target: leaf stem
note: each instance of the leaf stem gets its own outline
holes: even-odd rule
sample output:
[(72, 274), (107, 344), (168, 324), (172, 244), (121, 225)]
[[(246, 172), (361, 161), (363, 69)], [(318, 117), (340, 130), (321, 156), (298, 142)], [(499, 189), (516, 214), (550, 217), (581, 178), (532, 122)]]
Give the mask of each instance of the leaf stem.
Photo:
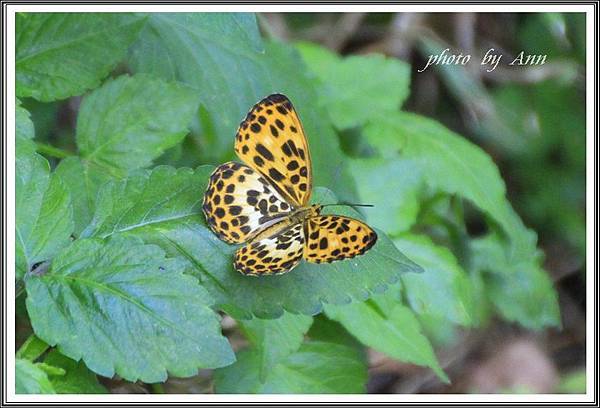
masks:
[(74, 155), (74, 154), (63, 149), (58, 148), (48, 144), (36, 142), (36, 148), (37, 152), (53, 157), (61, 159)]
[(43, 354), (50, 346), (42, 340), (37, 337), (33, 332), (25, 341), (17, 351), (15, 357), (18, 358), (27, 359), (31, 361), (35, 360)]

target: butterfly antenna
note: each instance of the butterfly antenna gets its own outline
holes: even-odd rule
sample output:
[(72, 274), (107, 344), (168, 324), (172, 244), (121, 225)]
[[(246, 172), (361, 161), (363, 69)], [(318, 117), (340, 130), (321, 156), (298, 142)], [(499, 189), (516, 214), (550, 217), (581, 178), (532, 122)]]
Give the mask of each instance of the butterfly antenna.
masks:
[(361, 204), (353, 203), (342, 202), (338, 203), (333, 203), (321, 205), (324, 207), (329, 206), (341, 206), (360, 207), (374, 207), (374, 205), (372, 204)]

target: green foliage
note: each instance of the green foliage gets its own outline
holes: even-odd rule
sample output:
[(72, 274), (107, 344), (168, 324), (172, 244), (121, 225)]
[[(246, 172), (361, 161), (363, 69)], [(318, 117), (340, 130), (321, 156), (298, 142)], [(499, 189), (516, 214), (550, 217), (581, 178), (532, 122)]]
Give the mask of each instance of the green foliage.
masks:
[(166, 149), (179, 143), (187, 133), (187, 127), (197, 108), (196, 96), (189, 90), (176, 84), (170, 84), (142, 75), (132, 77), (124, 76), (105, 82), (103, 86), (87, 95), (80, 107), (77, 126), (77, 144), (81, 155), (85, 160), (126, 170), (146, 167)]
[[(82, 358), (90, 369), (107, 377), (116, 374), (131, 381), (157, 382), (166, 380), (167, 371), (177, 376), (194, 375), (199, 367), (216, 367), (232, 363), (234, 357), (225, 339), (221, 336), (218, 321), (208, 306), (210, 299), (192, 277), (183, 275), (183, 265), (175, 260), (166, 258), (160, 249), (151, 245), (145, 245), (135, 238), (115, 237), (109, 240), (80, 239), (54, 258), (50, 272), (42, 276), (31, 276), (26, 280), (27, 308), (35, 333), (50, 345), (57, 345), (63, 354), (75, 360)], [(198, 347), (198, 339), (202, 339), (202, 348)]]
[(413, 312), (399, 301), (395, 296), (388, 294), (373, 297), (366, 302), (344, 306), (328, 306), (324, 309), (328, 317), (339, 322), (362, 343), (379, 351), (399, 360), (411, 362), (420, 365), (431, 367), (442, 380), (448, 382), (448, 378), (439, 365), (429, 340), (421, 332), (420, 326)]
[[(17, 18), (17, 95), (46, 102), (83, 94), (71, 138), (56, 148), (47, 136), (52, 125), (29, 114), (50, 105), (16, 101), (16, 278), (25, 285), (27, 312), (34, 334), (17, 353), (17, 393), (104, 393), (96, 374), (152, 383), (165, 381), (168, 376), (193, 377), (200, 368), (215, 368), (215, 390), (222, 393), (362, 393), (366, 385), (365, 347), (371, 347), (395, 359), (431, 368), (444, 381), (448, 381), (431, 345), (451, 341), (455, 327), (483, 326), (492, 309), (505, 319), (535, 330), (560, 324), (556, 294), (542, 265), (534, 231), (527, 229), (506, 198), (505, 185), (493, 160), (475, 145), (431, 119), (398, 110), (409, 95), (410, 68), (405, 63), (378, 55), (342, 57), (311, 44), (289, 45), (261, 39), (254, 15), (217, 13), (87, 14), (19, 14)], [(207, 227), (201, 211), (202, 197), (214, 165), (233, 158), (233, 134), (251, 105), (273, 91), (288, 94), (300, 114), (311, 148), (316, 187), (312, 198), (315, 203), (362, 202), (376, 205), (360, 213), (349, 207), (328, 207), (325, 211), (364, 219), (378, 231), (378, 243), (363, 256), (331, 264), (303, 263), (287, 275), (255, 278), (243, 276), (232, 268), (232, 255), (237, 247), (220, 241)], [(557, 127), (555, 138), (568, 128), (562, 122), (579, 118), (575, 115), (553, 120), (553, 96), (568, 94), (550, 87), (538, 93), (543, 128)], [(217, 310), (235, 318), (250, 345), (235, 355), (220, 330)], [(472, 208), (486, 228), (476, 239), (467, 233), (464, 208)], [(505, 106), (522, 97), (519, 91), (504, 90)], [(565, 153), (577, 169), (578, 147)], [(546, 154), (549, 148), (541, 144), (537, 152)], [(36, 151), (53, 157), (50, 162)]]
[(53, 386), (48, 377), (47, 373), (41, 368), (39, 364), (35, 364), (28, 360), (22, 359), (16, 359), (15, 376), (15, 392), (18, 394), (52, 394), (56, 393)]
[(101, 80), (106, 77), (126, 53), (127, 48), (135, 38), (145, 21), (142, 17), (124, 13), (16, 13), (16, 92), (19, 97), (29, 96), (46, 102), (80, 94), (99, 85)]
[(322, 106), (326, 106), (333, 124), (339, 129), (344, 129), (363, 125), (371, 118), (380, 114), (397, 111), (409, 94), (410, 68), (406, 63), (379, 55), (357, 56), (351, 56), (343, 59), (335, 54), (320, 47), (308, 43), (299, 45), (303, 58), (322, 82), (319, 102)]
[(260, 381), (256, 367), (260, 365), (261, 357), (258, 352), (246, 351), (239, 353), (237, 362), (231, 366), (215, 371), (215, 390), (220, 393), (256, 393), (289, 394), (295, 393), (312, 394), (342, 393), (346, 394), (357, 393), (364, 393), (367, 374), (364, 358), (359, 351), (354, 348), (338, 344), (317, 341), (304, 343), (297, 352), (290, 355), (275, 366), (267, 376), (265, 382)]
[(60, 249), (66, 247), (70, 242), (70, 236), (73, 229), (71, 198), (65, 185), (57, 175), (50, 173), (49, 164), (44, 158), (31, 151), (25, 151), (17, 149), (16, 168), (16, 273), (17, 278), (22, 278), (35, 264), (52, 259)]
[[(201, 212), (199, 195), (205, 190), (212, 167), (208, 166), (199, 167), (196, 171), (159, 166), (153, 170), (134, 175), (120, 182), (114, 182), (104, 185), (98, 196), (96, 214), (82, 235), (104, 238), (120, 234), (133, 235), (162, 247), (170, 256), (179, 258), (187, 267), (188, 272), (197, 277), (209, 292), (216, 305), (236, 317), (249, 318), (253, 315), (265, 318), (279, 317), (285, 310), (310, 315), (318, 313), (324, 303), (342, 304), (355, 300), (364, 300), (370, 293), (384, 290), (387, 284), (397, 281), (400, 275), (416, 267), (382, 234), (374, 248), (363, 256), (346, 262), (323, 265), (304, 263), (288, 274), (274, 277), (270, 276), (249, 279), (233, 270), (231, 260), (235, 247), (220, 241), (208, 228)], [(328, 190), (316, 189), (315, 197), (316, 202), (336, 202), (335, 198)]]
[(258, 369), (260, 382), (265, 382), (268, 374), (278, 362), (298, 350), (304, 339), (304, 335), (310, 327), (313, 321), (312, 317), (285, 313), (277, 319), (262, 319), (256, 318), (249, 320), (239, 322), (244, 332), (254, 348), (254, 352), (259, 356), (259, 360)]
[(458, 324), (467, 326), (472, 324), (471, 311), (475, 308), (473, 303), (472, 294), (473, 289), (469, 277), (459, 264), (454, 256), (447, 248), (435, 245), (427, 236), (408, 235), (394, 240), (394, 244), (405, 253), (411, 254), (412, 259), (424, 268), (424, 273), (418, 274), (406, 274), (402, 278), (406, 300), (413, 310), (419, 315), (426, 315), (435, 317)]
[(77, 362), (62, 355), (56, 348), (48, 354), (44, 360), (45, 364), (64, 370), (64, 375), (50, 377), (50, 381), (56, 393), (61, 394), (102, 394), (107, 393), (106, 388), (99, 383), (96, 375), (87, 368), (83, 361)]

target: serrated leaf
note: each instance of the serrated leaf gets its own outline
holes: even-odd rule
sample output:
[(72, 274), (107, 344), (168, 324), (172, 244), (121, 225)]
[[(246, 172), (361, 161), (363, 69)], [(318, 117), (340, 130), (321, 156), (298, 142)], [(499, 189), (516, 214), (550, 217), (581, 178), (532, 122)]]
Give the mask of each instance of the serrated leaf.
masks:
[(110, 240), (92, 239), (80, 239), (56, 256), (47, 274), (26, 278), (27, 308), (35, 334), (52, 346), (57, 344), (61, 353), (75, 360), (83, 359), (87, 367), (99, 374), (110, 377), (116, 374), (130, 381), (158, 382), (167, 379), (167, 373), (182, 377), (195, 375), (200, 367), (212, 368), (230, 364), (234, 359), (231, 348), (221, 333), (217, 317), (209, 307), (210, 298), (193, 277), (182, 274), (184, 265), (177, 260), (165, 258), (162, 249), (152, 245), (145, 245), (137, 238), (114, 237)]
[(46, 372), (41, 369), (38, 365), (24, 359), (15, 359), (15, 394), (54, 394), (55, 391), (47, 376)]
[(48, 354), (44, 360), (46, 364), (63, 369), (65, 373), (61, 376), (50, 377), (50, 381), (56, 393), (61, 394), (102, 394), (107, 393), (106, 388), (99, 383), (96, 375), (87, 368), (83, 362), (77, 362), (61, 354), (58, 350), (54, 349)]
[(48, 162), (42, 157), (37, 154), (24, 151), (17, 151), (16, 164), (16, 244), (16, 275), (19, 279), (37, 263), (51, 259), (62, 248), (68, 245), (73, 228), (71, 200), (68, 191), (59, 177), (55, 174), (51, 174)]
[(363, 355), (354, 348), (339, 344), (315, 341), (303, 344), (297, 352), (290, 355), (272, 369), (264, 382), (260, 381), (255, 367), (260, 364), (260, 355), (251, 351), (244, 351), (239, 353), (237, 362), (231, 366), (215, 371), (215, 388), (218, 393), (231, 394), (239, 393), (264, 394), (319, 394), (340, 393), (349, 394), (365, 392), (365, 385), (367, 378), (367, 371)]
[(528, 328), (538, 330), (550, 326), (560, 326), (560, 313), (556, 291), (554, 290), (552, 282), (546, 272), (534, 262), (527, 260), (515, 263), (509, 260), (502, 246), (501, 240), (494, 234), (471, 241), (472, 264), (474, 269), (488, 273), (485, 282), (485, 292), (502, 316), (509, 321), (516, 321)]
[(355, 197), (354, 183), (345, 166), (346, 159), (340, 147), (339, 142), (322, 108), (315, 102), (317, 98), (314, 83), (298, 53), (289, 45), (274, 43), (262, 44), (254, 15), (247, 13), (209, 13), (154, 13), (149, 16), (148, 24), (132, 48), (129, 61), (134, 72), (148, 72), (167, 80), (177, 79), (196, 89), (201, 100), (201, 133), (198, 137), (202, 148), (202, 163), (221, 163), (234, 157), (233, 144), (235, 132), (240, 122), (255, 103), (269, 94), (277, 92), (286, 94), (293, 103), (299, 114), (309, 141), (316, 185), (322, 185), (334, 190), (341, 199), (352, 202)]
[(113, 80), (109, 80), (100, 88), (95, 90), (84, 98), (80, 108), (77, 124), (76, 137), (78, 147), (83, 159), (101, 164), (128, 170), (147, 166), (167, 149), (179, 143), (188, 132), (187, 128), (198, 106), (197, 98), (192, 91), (180, 85), (164, 82), (145, 75), (139, 75), (131, 77), (125, 75)]
[(465, 272), (460, 266), (454, 256), (448, 249), (434, 244), (427, 236), (407, 234), (394, 240), (394, 244), (402, 251), (409, 254), (425, 271), (420, 274), (407, 274), (402, 277), (405, 297), (412, 309), (419, 315), (432, 315), (462, 325), (469, 325), (473, 324), (471, 315), (474, 308), (472, 293), (472, 289), (469, 278)]
[[(239, 274), (232, 266), (232, 256), (237, 247), (220, 241), (207, 227), (201, 211), (201, 202), (212, 167), (203, 165), (194, 172), (188, 169), (175, 170), (164, 165), (128, 178), (121, 182), (107, 184), (99, 194), (96, 213), (90, 226), (83, 235), (105, 237), (124, 233), (137, 236), (148, 242), (159, 245), (172, 256), (186, 261), (189, 271), (200, 279), (218, 305), (237, 318), (249, 318), (253, 315), (264, 318), (280, 317), (285, 309), (293, 313), (312, 315), (320, 311), (323, 303), (343, 304), (355, 300), (363, 300), (372, 294), (384, 291), (388, 284), (396, 282), (402, 273), (420, 269), (399, 251), (385, 235), (380, 232), (377, 244), (363, 256), (331, 264), (310, 264), (305, 262), (290, 273), (280, 276), (253, 278)], [(335, 197), (326, 189), (315, 189), (314, 200), (324, 202), (336, 202)]]
[(150, 13), (147, 25), (140, 35), (139, 39), (131, 48), (129, 63), (134, 72), (150, 73), (166, 80), (179, 80), (199, 91), (202, 105), (207, 111), (214, 126), (214, 135), (217, 149), (216, 158), (232, 149), (233, 138), (228, 144), (224, 135), (234, 136), (237, 126), (249, 109), (262, 95), (255, 94), (264, 74), (261, 70), (259, 59), (264, 52), (263, 46), (254, 15), (250, 13)]
[(310, 316), (297, 315), (289, 313), (285, 313), (277, 319), (263, 319), (255, 318), (251, 320), (242, 320), (238, 321), (243, 331), (250, 342), (253, 346), (253, 352), (259, 356), (259, 361), (258, 368), (260, 381), (264, 382), (268, 374), (278, 362), (299, 349), (304, 339), (304, 335), (311, 326), (313, 320)]
[(320, 46), (309, 43), (301, 43), (297, 47), (306, 63), (323, 83), (320, 94), (320, 105), (328, 111), (335, 126), (339, 129), (345, 129), (362, 125), (372, 117), (387, 112), (396, 112), (409, 95), (410, 71), (410, 66), (400, 60), (375, 54), (342, 58)]
[(340, 306), (326, 305), (325, 312), (328, 317), (339, 322), (353, 335), (364, 344), (395, 359), (429, 367), (444, 381), (448, 383), (448, 378), (439, 365), (430, 342), (421, 332), (420, 324), (411, 310), (405, 306), (391, 293), (376, 296), (366, 302)]
[(47, 102), (81, 94), (88, 89), (96, 87), (125, 55), (127, 48), (135, 39), (144, 23), (144, 17), (125, 13), (16, 13), (16, 94), (21, 97), (30, 96), (38, 100)]
[(78, 157), (69, 157), (60, 161), (54, 172), (63, 180), (63, 181), (70, 193), (73, 206), (74, 235), (79, 237), (84, 228), (89, 224), (95, 211), (98, 190), (108, 181), (118, 179), (120, 175), (116, 174), (111, 170), (101, 166), (92, 161), (83, 160)]

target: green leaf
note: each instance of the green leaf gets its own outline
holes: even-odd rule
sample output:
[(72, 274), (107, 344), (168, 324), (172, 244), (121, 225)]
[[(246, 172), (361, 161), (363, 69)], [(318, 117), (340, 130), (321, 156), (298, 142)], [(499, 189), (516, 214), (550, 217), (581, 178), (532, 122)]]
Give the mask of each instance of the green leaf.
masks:
[(413, 312), (388, 293), (384, 295), (376, 296), (366, 302), (340, 306), (326, 305), (325, 312), (329, 318), (339, 321), (348, 331), (364, 344), (395, 359), (429, 367), (444, 381), (448, 383), (448, 378), (439, 365), (430, 342), (421, 332), (421, 328)]
[(83, 160), (78, 157), (70, 157), (62, 159), (54, 171), (63, 181), (70, 193), (72, 200), (73, 207), (74, 235), (79, 237), (84, 228), (91, 222), (95, 210), (97, 197), (100, 187), (109, 181), (120, 178), (112, 174), (105, 168), (92, 161)]
[(259, 394), (318, 394), (341, 393), (348, 394), (365, 392), (365, 385), (367, 378), (367, 371), (363, 355), (354, 348), (339, 344), (323, 342), (309, 342), (302, 345), (296, 353), (290, 355), (272, 369), (264, 382), (260, 381), (256, 368), (260, 363), (261, 355), (252, 351), (244, 351), (239, 353), (237, 362), (231, 366), (215, 371), (215, 388), (217, 393), (232, 394), (238, 393)]
[[(400, 158), (392, 160), (387, 160), (380, 158), (370, 158), (368, 159), (351, 159), (349, 168), (356, 181), (361, 203), (374, 204), (375, 208), (365, 211), (366, 218), (370, 225), (380, 228), (392, 236), (408, 230), (416, 222), (419, 209), (419, 194), (422, 188), (422, 179), (419, 173), (414, 172), (414, 162)], [(393, 174), (398, 177), (386, 177)]]
[(270, 43), (263, 47), (254, 15), (246, 13), (152, 13), (149, 17), (148, 24), (133, 47), (130, 56), (130, 64), (133, 72), (147, 72), (167, 80), (177, 79), (196, 89), (201, 100), (201, 135), (198, 135), (203, 154), (201, 163), (218, 163), (234, 158), (233, 145), (235, 132), (240, 122), (255, 103), (269, 94), (277, 92), (286, 94), (290, 98), (299, 114), (311, 147), (315, 184), (329, 187), (342, 199), (352, 202), (355, 197), (354, 182), (345, 165), (346, 159), (328, 119), (316, 102), (318, 97), (314, 87), (314, 79), (309, 74), (302, 60), (294, 48), (284, 44)]
[(29, 96), (41, 101), (47, 102), (81, 94), (88, 89), (95, 88), (123, 58), (129, 45), (134, 41), (144, 23), (144, 18), (127, 13), (16, 13), (16, 94), (21, 97)]
[(407, 235), (394, 239), (394, 244), (403, 252), (411, 254), (411, 258), (424, 268), (425, 272), (420, 274), (406, 274), (402, 278), (406, 300), (416, 314), (421, 315), (431, 315), (445, 319), (461, 325), (469, 325), (473, 324), (471, 315), (474, 308), (472, 296), (472, 289), (469, 278), (465, 272), (460, 266), (454, 256), (448, 249), (435, 245), (427, 236)]
[(38, 365), (24, 359), (16, 359), (15, 364), (15, 394), (54, 394), (55, 391), (45, 371), (41, 369)]
[(130, 170), (147, 166), (167, 149), (179, 143), (188, 132), (187, 127), (198, 107), (197, 97), (188, 88), (172, 83), (168, 83), (143, 75), (130, 77), (125, 75), (113, 80), (109, 80), (100, 88), (94, 91), (84, 98), (80, 108), (77, 125), (77, 144), (83, 159), (107, 166)]
[(55, 174), (51, 174), (48, 162), (42, 157), (37, 154), (17, 150), (16, 166), (16, 275), (19, 279), (37, 263), (51, 259), (60, 249), (68, 245), (73, 228), (71, 200), (68, 191), (59, 177)]
[(89, 370), (82, 361), (78, 362), (62, 355), (58, 350), (54, 349), (47, 356), (44, 361), (46, 364), (63, 369), (66, 373), (61, 376), (56, 376), (50, 377), (50, 381), (56, 393), (61, 394), (102, 394), (107, 393), (106, 388), (99, 383), (96, 375)]
[(309, 43), (301, 43), (297, 47), (306, 63), (323, 83), (320, 94), (320, 105), (327, 109), (335, 126), (339, 129), (345, 129), (365, 124), (372, 117), (387, 112), (396, 112), (409, 95), (410, 71), (409, 65), (397, 59), (374, 54), (370, 55), (352, 56), (341, 58), (325, 48)]
[(501, 240), (495, 235), (489, 235), (472, 241), (471, 246), (473, 268), (488, 273), (485, 281), (486, 293), (502, 316), (509, 321), (516, 321), (528, 328), (538, 330), (550, 326), (560, 326), (560, 311), (556, 292), (548, 275), (537, 263), (528, 259), (514, 264), (507, 256), (503, 249)]
[[(352, 299), (365, 300), (370, 294), (384, 291), (388, 284), (397, 282), (402, 273), (420, 269), (399, 251), (385, 235), (380, 232), (377, 244), (363, 256), (331, 264), (311, 264), (304, 262), (290, 273), (280, 276), (250, 277), (242, 275), (232, 268), (232, 254), (238, 247), (221, 242), (207, 227), (201, 209), (201, 202), (212, 167), (203, 166), (194, 171), (160, 166), (151, 171), (144, 171), (121, 182), (112, 182), (106, 185), (99, 194), (96, 213), (90, 227), (84, 231), (83, 236), (107, 237), (118, 234), (134, 235), (163, 248), (170, 256), (177, 257), (186, 262), (189, 272), (198, 277), (217, 305), (236, 318), (250, 319), (253, 315), (264, 318), (274, 318), (282, 315), (284, 309), (293, 313), (312, 315), (320, 311), (323, 303), (349, 303)], [(321, 202), (336, 202), (335, 197), (328, 190), (316, 188), (314, 199)], [(348, 215), (358, 216), (354, 211)]]
[[(239, 123), (250, 108), (259, 98), (267, 95), (257, 91), (264, 76), (258, 60), (264, 51), (254, 14), (249, 13), (150, 13), (147, 25), (140, 35), (139, 40), (132, 46), (129, 61), (131, 68), (134, 72), (150, 73), (165, 80), (179, 80), (198, 90), (203, 108), (207, 111), (213, 124), (217, 153), (216, 158), (232, 148), (235, 131)], [(227, 139), (224, 135), (230, 135), (232, 139)]]
[(391, 159), (397, 158), (400, 153), (403, 158), (412, 160), (414, 164), (413, 172), (418, 172), (424, 180), (433, 190), (459, 195), (471, 201), (499, 224), (510, 238), (509, 252), (512, 259), (528, 259), (536, 250), (536, 236), (533, 231), (527, 230), (506, 199), (504, 183), (496, 166), (488, 155), (479, 148), (435, 121), (412, 113), (398, 112), (397, 114), (381, 117), (370, 123), (365, 130), (366, 137), (379, 151), (384, 156)]
[(21, 106), (21, 101), (18, 99), (16, 99), (16, 135), (17, 139), (33, 139), (35, 134), (34, 125), (30, 117), (30, 113), (26, 109)]
[(209, 306), (210, 298), (193, 277), (182, 274), (182, 262), (164, 257), (164, 252), (156, 246), (143, 244), (138, 238), (114, 237), (110, 240), (90, 239), (77, 240), (54, 259), (50, 270), (43, 276), (31, 276), (26, 280), (27, 308), (35, 334), (49, 344), (58, 346), (61, 353), (75, 360), (83, 359), (88, 368), (99, 374), (110, 377), (116, 373), (128, 381), (158, 382), (167, 379), (167, 370), (171, 375), (183, 377), (195, 375), (200, 367), (214, 368), (232, 363), (234, 357), (230, 346), (221, 334), (218, 319)]
[(285, 313), (277, 319), (261, 319), (255, 318), (251, 320), (240, 320), (239, 323), (243, 331), (250, 342), (253, 346), (253, 352), (259, 356), (259, 363), (258, 367), (260, 380), (265, 381), (266, 377), (276, 364), (289, 355), (298, 350), (304, 339), (304, 335), (310, 327), (313, 321), (311, 317), (300, 315), (296, 315), (289, 313)]
[(24, 342), (16, 353), (16, 358), (25, 359), (32, 361), (36, 360), (40, 356), (48, 349), (49, 345), (43, 341), (33, 334)]
[(35, 135), (35, 130), (34, 125), (31, 119), (29, 111), (21, 106), (21, 102), (17, 97), (16, 102), (16, 110), (15, 114), (16, 124), (16, 155), (29, 155), (34, 153), (37, 148), (33, 139)]

